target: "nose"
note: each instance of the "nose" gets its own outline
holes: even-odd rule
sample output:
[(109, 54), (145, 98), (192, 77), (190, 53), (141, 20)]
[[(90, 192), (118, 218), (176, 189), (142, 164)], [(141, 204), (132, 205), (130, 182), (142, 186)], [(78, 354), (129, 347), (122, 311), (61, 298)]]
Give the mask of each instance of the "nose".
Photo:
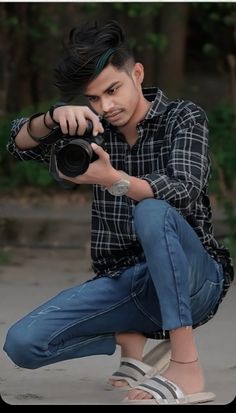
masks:
[(114, 106), (114, 105), (111, 98), (107, 97), (106, 98), (102, 98), (101, 101), (101, 108), (103, 112), (103, 114), (105, 114), (111, 112)]

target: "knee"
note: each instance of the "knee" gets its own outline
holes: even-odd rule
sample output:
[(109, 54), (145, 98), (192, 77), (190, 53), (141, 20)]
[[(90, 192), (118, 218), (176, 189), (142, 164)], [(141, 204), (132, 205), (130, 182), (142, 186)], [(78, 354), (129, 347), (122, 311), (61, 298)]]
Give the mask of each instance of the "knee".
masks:
[(166, 201), (150, 198), (141, 201), (135, 206), (134, 213), (134, 217), (136, 220), (140, 218), (143, 219), (144, 215), (147, 219), (148, 218), (147, 214), (151, 215), (155, 214), (156, 217), (156, 211), (160, 212), (158, 213), (166, 211), (166, 209), (171, 208), (171, 207)]
[(40, 363), (37, 361), (37, 357), (34, 353), (35, 346), (33, 345), (31, 337), (27, 334), (24, 334), (22, 330), (17, 325), (13, 325), (9, 330), (7, 334), (6, 340), (3, 348), (8, 356), (17, 366), (30, 369), (35, 369), (40, 367)]
[(164, 224), (164, 220), (167, 209), (171, 208), (169, 204), (165, 201), (154, 199), (146, 199), (139, 202), (136, 206), (134, 210), (134, 223), (135, 229), (138, 235), (150, 234), (150, 231), (154, 230), (155, 232), (157, 227), (158, 227), (160, 231)]

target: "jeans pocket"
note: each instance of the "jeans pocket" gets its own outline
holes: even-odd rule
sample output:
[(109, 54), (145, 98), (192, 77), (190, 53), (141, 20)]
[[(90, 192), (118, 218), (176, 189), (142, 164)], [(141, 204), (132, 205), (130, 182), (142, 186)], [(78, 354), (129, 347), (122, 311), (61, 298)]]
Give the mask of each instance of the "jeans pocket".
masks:
[(135, 296), (137, 295), (144, 289), (147, 282), (148, 277), (147, 274), (147, 263), (145, 262), (141, 262), (137, 264), (133, 267), (132, 285), (131, 290), (132, 288), (132, 295)]
[(207, 317), (210, 312), (214, 310), (220, 298), (222, 290), (223, 284), (223, 280), (217, 283), (209, 280), (206, 280), (202, 287), (197, 293), (190, 297), (190, 302), (192, 314), (193, 324), (197, 324)]

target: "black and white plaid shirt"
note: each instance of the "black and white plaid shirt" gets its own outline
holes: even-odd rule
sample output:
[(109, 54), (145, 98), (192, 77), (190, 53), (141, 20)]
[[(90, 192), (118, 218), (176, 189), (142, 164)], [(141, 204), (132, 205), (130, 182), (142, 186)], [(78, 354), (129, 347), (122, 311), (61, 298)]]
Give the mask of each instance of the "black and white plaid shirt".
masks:
[[(110, 156), (111, 163), (116, 169), (124, 171), (128, 174), (146, 180), (150, 184), (155, 198), (167, 201), (181, 213), (196, 232), (204, 246), (215, 259), (221, 262), (226, 260), (228, 267), (230, 260), (228, 251), (224, 246), (219, 246), (213, 234), (211, 219), (211, 209), (208, 194), (208, 181), (210, 170), (210, 163), (208, 155), (208, 128), (206, 114), (200, 107), (190, 101), (176, 100), (170, 102), (160, 89), (154, 88), (144, 88), (144, 95), (152, 104), (144, 119), (137, 126), (138, 140), (131, 148), (116, 128), (104, 122), (106, 149)], [(115, 197), (98, 185), (94, 185), (94, 198), (92, 208), (91, 250), (93, 268), (97, 276), (116, 276), (126, 267), (133, 265), (144, 258), (142, 249), (137, 239), (134, 229), (132, 216), (134, 207), (137, 202), (126, 196), (119, 196)], [(27, 119), (23, 118), (13, 121), (8, 149), (14, 156), (24, 160), (34, 159), (48, 164), (50, 156), (49, 147), (42, 144), (31, 150), (22, 151), (16, 147), (14, 139), (20, 128)], [(226, 292), (232, 279), (233, 275), (228, 275), (226, 270), (224, 291)], [(63, 142), (59, 141), (57, 145), (63, 147)]]

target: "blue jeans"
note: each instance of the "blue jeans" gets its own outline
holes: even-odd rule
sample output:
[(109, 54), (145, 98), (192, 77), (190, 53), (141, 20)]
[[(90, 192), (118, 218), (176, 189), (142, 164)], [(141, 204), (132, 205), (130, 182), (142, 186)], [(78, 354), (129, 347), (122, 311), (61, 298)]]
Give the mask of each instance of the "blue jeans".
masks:
[(62, 292), (21, 319), (9, 329), (4, 348), (9, 357), (19, 366), (32, 369), (65, 360), (99, 354), (113, 354), (116, 348), (115, 333), (133, 331), (148, 333), (162, 329), (169, 330), (198, 323), (212, 311), (217, 303), (221, 294), (223, 283), (223, 269), (205, 250), (195, 232), (183, 217), (165, 201), (147, 199), (138, 203), (134, 212), (134, 226), (145, 255), (145, 260), (123, 271), (117, 278), (102, 277), (90, 280)]

